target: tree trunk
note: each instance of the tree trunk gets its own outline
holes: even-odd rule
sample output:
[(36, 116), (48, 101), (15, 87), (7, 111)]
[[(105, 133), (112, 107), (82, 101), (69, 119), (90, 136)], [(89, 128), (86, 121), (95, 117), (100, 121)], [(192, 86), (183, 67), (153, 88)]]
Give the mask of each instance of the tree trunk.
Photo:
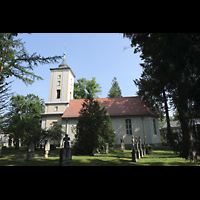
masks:
[(188, 101), (186, 95), (182, 94), (184, 93), (183, 90), (179, 90), (179, 102), (177, 108), (177, 109), (179, 113), (179, 117), (178, 117), (181, 124), (182, 134), (182, 155), (180, 155), (186, 159), (194, 159), (195, 152), (193, 139), (192, 130), (189, 124), (189, 120), (192, 120), (190, 119), (189, 118), (189, 110), (187, 103)]
[(185, 115), (183, 110), (179, 108), (177, 108), (179, 113), (179, 120), (181, 124), (182, 134), (182, 144), (183, 142), (182, 149), (182, 154), (181, 156), (185, 158), (188, 158), (189, 152), (189, 132), (188, 121)]
[(15, 150), (19, 150), (19, 139), (16, 139), (15, 142)]
[(180, 115), (179, 119), (181, 124), (182, 129), (183, 141), (182, 139), (183, 143), (183, 150), (182, 148), (183, 152), (182, 155), (184, 158), (193, 160), (194, 158), (195, 152), (193, 138), (192, 132), (189, 126), (189, 121), (186, 116), (185, 116), (181, 114), (178, 115)]
[(165, 107), (165, 111), (167, 124), (167, 139), (172, 146), (173, 144), (173, 138), (171, 130), (170, 121), (169, 116), (169, 112), (168, 108), (167, 99), (165, 93), (165, 91), (163, 91), (163, 95)]

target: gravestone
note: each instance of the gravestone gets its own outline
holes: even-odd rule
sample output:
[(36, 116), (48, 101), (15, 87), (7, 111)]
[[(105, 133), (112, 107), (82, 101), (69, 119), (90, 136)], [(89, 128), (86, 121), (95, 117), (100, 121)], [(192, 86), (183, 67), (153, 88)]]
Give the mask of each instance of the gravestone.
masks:
[(123, 137), (121, 137), (121, 151), (124, 151), (125, 147), (125, 145)]
[(138, 145), (139, 141), (136, 135), (135, 139), (136, 145), (136, 149), (135, 149), (137, 157), (137, 159), (140, 159), (140, 153)]
[(67, 135), (66, 133), (64, 140), (64, 148), (60, 150), (60, 166), (72, 166), (72, 154), (71, 149), (69, 145), (69, 142), (68, 142), (70, 139)]
[(109, 152), (109, 143), (106, 143), (105, 148), (106, 154), (110, 153)]
[(131, 139), (132, 143), (133, 148), (134, 146), (134, 136), (132, 136), (132, 141)]
[(135, 143), (133, 142), (135, 142), (134, 137), (133, 135), (131, 140), (132, 142), (132, 153), (131, 151), (132, 157), (132, 162), (137, 162), (137, 155), (135, 147)]
[(70, 147), (69, 146), (69, 141), (70, 139), (67, 134), (66, 134), (63, 140), (64, 140), (64, 148)]
[(60, 166), (72, 166), (72, 159), (71, 152), (71, 148), (67, 147), (68, 148), (64, 148), (60, 150)]
[(139, 148), (140, 156), (142, 159), (143, 155), (143, 152), (141, 144), (141, 140), (140, 136), (138, 140), (139, 142)]
[(92, 153), (91, 152), (90, 156), (94, 156), (95, 152), (97, 152), (97, 150), (94, 146)]
[(142, 144), (143, 154), (145, 157), (146, 153), (145, 143)]
[(33, 156), (34, 149), (34, 145), (33, 140), (31, 140), (28, 146), (28, 149), (27, 160), (31, 160)]
[(137, 162), (137, 154), (134, 146), (133, 145), (132, 152), (132, 162)]
[(2, 151), (3, 143), (0, 143), (0, 156), (1, 158)]
[(19, 139), (19, 147), (21, 147), (21, 139)]
[(45, 144), (44, 153), (44, 157), (47, 158), (48, 158), (48, 156), (50, 149), (50, 141), (49, 140), (45, 140)]
[(149, 151), (148, 144), (145, 145), (146, 150), (146, 154), (149, 154)]

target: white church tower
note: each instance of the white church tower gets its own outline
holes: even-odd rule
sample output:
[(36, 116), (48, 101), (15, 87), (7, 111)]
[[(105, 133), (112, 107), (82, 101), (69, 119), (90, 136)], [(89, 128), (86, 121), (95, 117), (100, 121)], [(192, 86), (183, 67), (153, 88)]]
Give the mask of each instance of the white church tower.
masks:
[(70, 67), (66, 64), (65, 57), (65, 52), (64, 54), (64, 58), (62, 62), (59, 66), (58, 68), (51, 68), (51, 76), (49, 92), (49, 100), (48, 98), (49, 103), (54, 103), (61, 104), (64, 102), (69, 102), (72, 98), (73, 100), (74, 79), (75, 76)]
[(45, 108), (45, 113), (41, 113), (42, 119), (42, 128), (48, 128), (54, 124), (55, 123), (62, 124), (62, 118), (61, 118), (63, 114), (68, 107), (71, 99), (73, 99), (74, 85), (74, 80), (75, 76), (70, 67), (66, 64), (65, 55), (67, 53), (64, 53), (64, 57), (62, 63), (57, 67), (59, 68), (51, 68), (51, 74), (49, 92), (49, 98), (47, 103), (45, 103), (46, 107)]

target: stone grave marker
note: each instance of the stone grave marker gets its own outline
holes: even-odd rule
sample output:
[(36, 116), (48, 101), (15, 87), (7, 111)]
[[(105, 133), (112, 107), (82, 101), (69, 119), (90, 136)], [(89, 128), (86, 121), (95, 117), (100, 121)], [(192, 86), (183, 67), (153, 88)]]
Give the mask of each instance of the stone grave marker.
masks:
[(132, 143), (133, 148), (134, 146), (134, 136), (132, 136), (132, 141), (131, 139)]
[(136, 149), (135, 149), (137, 157), (137, 159), (140, 159), (140, 153), (138, 145), (139, 141), (136, 135), (135, 139), (136, 145)]
[(27, 160), (31, 160), (33, 156), (34, 149), (34, 145), (33, 140), (31, 140), (28, 146), (28, 149)]
[(146, 154), (146, 152), (145, 143), (142, 143), (142, 148), (144, 157)]
[(48, 158), (48, 156), (50, 149), (50, 141), (49, 140), (45, 140), (45, 144), (44, 155), (45, 158)]
[(107, 155), (109, 152), (109, 143), (106, 143), (105, 147), (106, 149), (105, 150)]
[(121, 151), (124, 151), (125, 149), (125, 145), (123, 137), (121, 137)]
[(148, 144), (145, 145), (146, 150), (146, 154), (149, 154), (149, 151)]
[(66, 133), (64, 140), (64, 148), (60, 150), (60, 166), (72, 166), (72, 154), (71, 149), (69, 145), (69, 142), (68, 142), (70, 139), (67, 135)]
[(143, 155), (143, 152), (141, 144), (141, 138), (139, 137), (138, 141), (139, 139), (139, 148), (140, 156), (142, 159)]
[(137, 162), (137, 154), (134, 146), (133, 146), (132, 150), (131, 154), (132, 152), (132, 162)]
[(3, 143), (0, 143), (0, 156), (1, 158), (2, 151)]

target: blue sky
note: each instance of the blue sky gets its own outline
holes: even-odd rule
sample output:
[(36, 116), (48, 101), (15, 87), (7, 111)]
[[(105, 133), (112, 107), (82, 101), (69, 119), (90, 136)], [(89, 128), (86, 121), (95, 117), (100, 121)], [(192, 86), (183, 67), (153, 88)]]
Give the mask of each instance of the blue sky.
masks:
[[(123, 38), (123, 35), (118, 33), (34, 33), (32, 34), (19, 34), (18, 38), (22, 38), (22, 41), (26, 42), (25, 47), (30, 54), (35, 52), (44, 56), (63, 55), (64, 50), (66, 53), (66, 62), (75, 74), (75, 81), (83, 77), (90, 80), (94, 77), (96, 78), (96, 82), (100, 84), (102, 91), (98, 96), (101, 98), (106, 97), (110, 88), (113, 77), (116, 77), (122, 92), (122, 96), (135, 96), (137, 89), (133, 82), (133, 79), (139, 78), (142, 72), (142, 68), (139, 64), (142, 62), (138, 54), (134, 54), (132, 48), (124, 49), (124, 47), (130, 47), (130, 40), (126, 38)], [(37, 81), (31, 85), (27, 86), (21, 81), (14, 78), (10, 78), (14, 81), (11, 92), (15, 92), (16, 94), (25, 95), (32, 93), (37, 95), (41, 98), (48, 102), (50, 78), (50, 68), (58, 67), (58, 66), (62, 61), (60, 59), (58, 64), (39, 65), (34, 69), (34, 73), (42, 77), (45, 80)], [(66, 51), (65, 48), (65, 42), (66, 44)]]
[[(127, 38), (123, 38), (123, 35), (118, 33), (34, 33), (32, 34), (19, 34), (19, 36), (25, 43), (25, 47), (28, 53), (38, 52), (36, 53), (48, 57), (48, 56), (63, 55), (64, 51), (66, 52), (66, 62), (75, 74), (75, 81), (83, 77), (90, 80), (94, 77), (96, 78), (96, 82), (100, 84), (102, 91), (98, 96), (101, 98), (107, 97), (108, 92), (111, 87), (112, 77), (116, 77), (122, 92), (122, 97), (136, 96), (137, 89), (132, 80), (140, 78), (142, 71), (140, 64), (142, 61), (139, 56), (140, 54), (133, 54), (133, 48), (128, 48), (124, 51), (124, 47), (130, 47), (130, 40)], [(13, 80), (11, 91), (21, 95), (34, 94), (48, 102), (50, 79), (50, 68), (57, 68), (62, 61), (62, 59), (56, 64), (37, 65), (34, 69), (34, 73), (42, 77), (45, 80), (37, 81), (31, 85), (27, 86), (21, 81), (13, 77), (8, 80)], [(170, 116), (173, 116), (173, 111), (169, 111)], [(66, 44), (66, 51), (65, 48), (65, 42)]]

